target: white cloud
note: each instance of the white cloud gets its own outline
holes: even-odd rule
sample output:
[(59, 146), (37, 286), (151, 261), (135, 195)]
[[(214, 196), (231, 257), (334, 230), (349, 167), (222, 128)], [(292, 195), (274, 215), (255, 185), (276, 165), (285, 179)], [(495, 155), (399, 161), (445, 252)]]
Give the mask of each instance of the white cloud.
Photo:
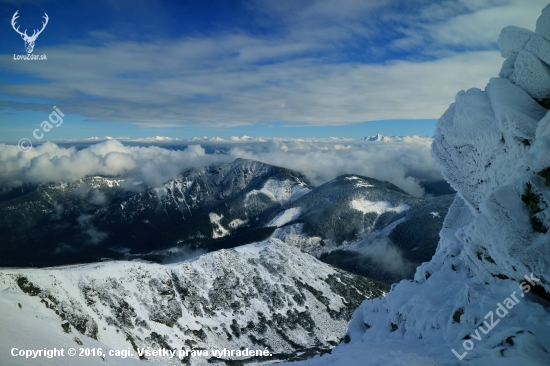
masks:
[[(129, 175), (135, 180), (142, 181), (149, 186), (157, 186), (167, 180), (174, 177), (186, 167), (208, 165), (213, 161), (200, 146), (190, 146), (182, 151), (168, 150), (152, 146), (146, 148), (126, 146), (116, 140), (108, 140), (102, 143), (91, 145), (84, 149), (78, 150), (74, 147), (64, 148), (49, 142), (32, 149), (26, 153), (22, 153), (17, 146), (0, 144), (0, 187), (10, 187), (19, 186), (25, 183), (43, 183), (65, 181), (73, 181), (91, 175), (102, 175), (106, 176)], [(88, 193), (85, 189), (79, 193), (82, 197)]]
[(418, 17), (411, 21), (409, 29), (402, 29), (405, 36), (394, 42), (394, 46), (405, 48), (419, 47), (427, 52), (435, 52), (446, 47), (472, 48), (474, 49), (489, 48), (496, 44), (501, 29), (509, 25), (513, 25), (526, 28), (535, 31), (535, 20), (540, 16), (542, 9), (549, 3), (545, 0), (532, 0), (527, 3), (523, 0), (462, 0), (460, 1), (445, 1), (437, 2), (424, 9)]
[(89, 199), (89, 202), (92, 204), (100, 206), (104, 205), (107, 201), (107, 199), (106, 195), (102, 192), (98, 190), (93, 190)]
[(379, 237), (361, 249), (361, 254), (371, 259), (375, 263), (376, 263), (387, 272), (402, 278), (412, 276), (414, 273), (416, 266), (405, 258), (400, 248), (394, 245), (389, 238), (383, 237)]
[(78, 224), (81, 229), (82, 233), (86, 235), (89, 243), (93, 245), (97, 245), (103, 241), (108, 237), (108, 234), (100, 231), (91, 224), (93, 216), (88, 214), (81, 214), (77, 219)]
[[(416, 1), (347, 1), (338, 3), (323, 0), (304, 3), (289, 1), (258, 2), (250, 5), (258, 19), (276, 31), (260, 35), (240, 30), (166, 40), (130, 41), (115, 36), (95, 38), (98, 34), (76, 44), (68, 44), (42, 49), (48, 56), (48, 63), (14, 63), (10, 54), (0, 56), (0, 67), (9, 72), (26, 73), (48, 82), (33, 84), (1, 84), (0, 91), (8, 96), (63, 101), (63, 113), (83, 115), (95, 120), (132, 122), (139, 125), (162, 127), (184, 122), (215, 126), (232, 126), (273, 121), (317, 125), (340, 125), (372, 120), (438, 118), (452, 101), (457, 91), (474, 86), (483, 88), (489, 77), (497, 75), (502, 60), (494, 47), (500, 28), (510, 24), (532, 27), (544, 4), (539, 0), (526, 1), (514, 0), (467, 0), (434, 2)], [(1, 102), (11, 108), (43, 110), (45, 106), (29, 102)], [(380, 62), (378, 55), (394, 61)], [(407, 49), (406, 56), (393, 55)], [(349, 52), (360, 56), (350, 59)]]
[[(64, 113), (87, 115), (97, 119), (132, 122), (144, 126), (158, 126), (160, 122), (198, 122), (204, 125), (219, 126), (231, 126), (273, 121), (318, 125), (341, 125), (373, 120), (438, 118), (452, 101), (457, 91), (474, 86), (484, 87), (488, 78), (497, 74), (502, 61), (498, 51), (478, 51), (455, 55), (427, 62), (396, 61), (385, 64), (319, 64), (314, 60), (297, 60), (284, 63), (260, 66), (252, 70), (226, 67), (213, 71), (201, 70), (191, 75), (179, 70), (167, 80), (159, 74), (171, 72), (165, 69), (146, 82), (147, 88), (142, 88), (143, 80), (118, 80), (116, 75), (119, 71), (116, 66), (104, 65), (104, 76), (88, 82), (92, 75), (61, 75), (49, 85), (0, 85), (0, 91), (21, 97), (38, 98), (67, 99), (67, 104), (63, 108)], [(66, 61), (59, 63), (60, 72), (69, 66), (63, 63), (75, 59), (75, 53), (90, 51), (72, 49), (61, 56)], [(80, 94), (95, 95), (100, 99), (83, 102), (73, 97)], [(113, 59), (112, 50), (104, 50), (91, 58)], [(98, 66), (82, 66), (93, 74)], [(136, 53), (134, 57), (157, 57), (150, 54)], [(174, 57), (167, 49), (160, 52), (170, 58)], [(19, 108), (43, 108), (26, 104)], [(10, 102), (9, 106), (17, 108), (18, 103)]]
[(54, 209), (54, 213), (50, 217), (50, 219), (53, 221), (62, 219), (61, 218), (61, 216), (64, 211), (64, 209), (62, 205), (60, 204), (55, 204)]
[(190, 259), (195, 258), (207, 253), (206, 249), (197, 248), (199, 249), (192, 249), (186, 246), (179, 247), (173, 247), (168, 250), (163, 252), (162, 254), (169, 254), (164, 256), (162, 263), (163, 264), (179, 263)]
[(348, 141), (349, 149), (340, 149), (340, 143), (283, 143), (274, 142), (268, 151), (258, 151), (236, 147), (230, 150), (230, 156), (259, 160), (266, 163), (291, 169), (301, 172), (315, 185), (324, 183), (342, 174), (357, 174), (393, 183), (413, 195), (421, 196), (425, 193), (420, 183), (442, 180), (439, 167), (435, 164), (430, 154), (429, 143), (377, 142), (352, 143)]
[[(439, 167), (435, 164), (430, 154), (431, 138), (407, 138), (400, 142), (371, 142), (351, 139), (295, 140), (262, 139), (238, 141), (201, 141), (204, 146), (224, 148), (225, 154), (206, 154), (205, 149), (199, 145), (191, 145), (182, 150), (171, 150), (156, 146), (141, 147), (124, 145), (116, 140), (109, 140), (78, 150), (74, 147), (64, 148), (48, 142), (25, 153), (20, 152), (17, 146), (0, 144), (0, 189), (15, 187), (28, 183), (35, 184), (72, 181), (92, 175), (126, 176), (125, 187), (132, 189), (134, 182), (141, 182), (150, 187), (155, 187), (177, 176), (187, 168), (232, 162), (238, 158), (247, 158), (295, 170), (302, 173), (316, 186), (343, 174), (358, 174), (393, 183), (414, 195), (421, 196), (424, 192), (420, 183), (442, 180)], [(103, 193), (93, 190), (88, 197), (90, 187), (83, 187), (79, 190), (75, 190), (74, 194), (88, 198), (91, 203), (102, 205), (105, 200)]]

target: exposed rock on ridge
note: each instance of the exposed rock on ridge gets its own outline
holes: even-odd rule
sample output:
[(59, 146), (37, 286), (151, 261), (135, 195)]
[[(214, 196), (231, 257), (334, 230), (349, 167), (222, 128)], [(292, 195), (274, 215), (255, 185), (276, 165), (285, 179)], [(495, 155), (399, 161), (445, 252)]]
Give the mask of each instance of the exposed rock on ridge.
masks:
[[(274, 239), (270, 241), (207, 254), (191, 261), (168, 265), (134, 262), (113, 262), (47, 269), (5, 269), (0, 272), (0, 299), (15, 291), (21, 297), (31, 296), (36, 299), (33, 307), (46, 308), (59, 315), (58, 325), (51, 325), (61, 333), (60, 323), (88, 346), (94, 339), (112, 348), (121, 350), (130, 348), (205, 349), (263, 349), (267, 346), (273, 356), (259, 359), (240, 357), (247, 364), (258, 364), (266, 361), (303, 359), (320, 352), (327, 352), (339, 342), (352, 312), (365, 299), (384, 295), (389, 286), (329, 266), (294, 248)], [(183, 364), (199, 365), (224, 361), (210, 356), (184, 359)], [(9, 358), (8, 352), (13, 347), (19, 347), (16, 340), (4, 341), (0, 355), (1, 359)], [(163, 357), (149, 357), (148, 361), (159, 361), (181, 365), (180, 360)], [(18, 314), (25, 317), (28, 305)], [(33, 323), (38, 329), (42, 318)], [(35, 340), (36, 344), (42, 344), (44, 340)]]

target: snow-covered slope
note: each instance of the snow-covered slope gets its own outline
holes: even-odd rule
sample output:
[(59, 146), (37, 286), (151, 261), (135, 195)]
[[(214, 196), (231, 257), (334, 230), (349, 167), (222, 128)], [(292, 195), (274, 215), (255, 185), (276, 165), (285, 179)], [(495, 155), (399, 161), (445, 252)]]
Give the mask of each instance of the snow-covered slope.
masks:
[(548, 5), (537, 22), (536, 32), (510, 27), (504, 29), (499, 40), (502, 55), (506, 58), (499, 77), (491, 79), (485, 90), (473, 89), (457, 94), (456, 100), (439, 120), (432, 149), (433, 155), (442, 168), (444, 176), (458, 193), (446, 217), (437, 251), (432, 260), (417, 269), (414, 281), (402, 281), (382, 300), (366, 301), (355, 311), (347, 333), (347, 342), (334, 349), (331, 355), (314, 358), (304, 364), (313, 365), (550, 365), (550, 207), (550, 116), (548, 112), (550, 89), (550, 8)]
[[(8, 366), (23, 366), (34, 365), (47, 366), (68, 365), (91, 366), (104, 366), (107, 360), (107, 365), (134, 366), (143, 366), (143, 362), (133, 358), (123, 357), (108, 357), (109, 352), (114, 349), (90, 337), (72, 332), (65, 332), (61, 326), (64, 322), (58, 315), (38, 301), (36, 297), (25, 296), (19, 289), (5, 289), (0, 294), (0, 322), (1, 326), (0, 335), (0, 364)], [(22, 350), (64, 350), (63, 355), (54, 356), (50, 353), (51, 358), (39, 356), (27, 358), (23, 356), (11, 356), (12, 348), (18, 348), (14, 351), (16, 355)], [(72, 357), (68, 356), (68, 348), (78, 349), (82, 348), (97, 349), (101, 348), (106, 357), (94, 356), (82, 357), (76, 356)], [(149, 365), (165, 365), (165, 363), (153, 362)]]
[[(310, 253), (317, 254), (328, 251), (343, 244), (356, 241), (374, 230), (378, 230), (401, 215), (411, 207), (424, 201), (423, 199), (411, 196), (392, 184), (374, 179), (355, 175), (343, 175), (312, 190), (306, 195), (282, 207), (278, 217), (274, 218), (268, 225), (281, 227), (290, 224), (296, 225), (292, 230), (297, 231), (300, 224), (303, 240), (309, 242), (311, 238), (317, 238), (316, 246), (298, 245)], [(288, 227), (275, 233), (275, 237), (286, 238)]]
[(439, 240), (439, 232), (443, 225), (443, 220), (454, 198), (453, 194), (427, 199), (421, 203), (413, 206), (381, 229), (370, 232), (365, 238), (322, 254), (319, 259), (327, 263), (350, 272), (389, 283), (396, 283), (403, 279), (413, 279), (416, 267), (430, 260), (434, 254)]
[(315, 256), (327, 263), (354, 273), (389, 283), (393, 283), (405, 278), (412, 278), (415, 267), (433, 256), (439, 238), (438, 233), (442, 226), (444, 216), (452, 202), (453, 195), (442, 196), (433, 198), (419, 198), (410, 196), (392, 184), (356, 175), (343, 175), (315, 189), (302, 197), (283, 206), (278, 213), (266, 226), (277, 228), (272, 236)]
[[(12, 347), (27, 348), (77, 346), (75, 337), (87, 347), (95, 347), (102, 343), (103, 349), (132, 350), (140, 348), (193, 349), (207, 349), (208, 356), (187, 357), (182, 363), (194, 365), (220, 361), (210, 353), (212, 349), (269, 349), (270, 357), (242, 357), (249, 364), (306, 358), (328, 350), (339, 342), (354, 309), (366, 298), (381, 297), (389, 289), (387, 285), (336, 269), (294, 248), (274, 239), (270, 241), (207, 254), (188, 262), (166, 265), (137, 262), (111, 262), (45, 269), (0, 269), (0, 324), (2, 345), (0, 360), (13, 360), (9, 353)], [(163, 361), (169, 364), (182, 364), (181, 360), (164, 357), (147, 357), (147, 361)], [(70, 358), (56, 358), (55, 365), (72, 365)], [(24, 364), (44, 365), (41, 358)], [(10, 337), (10, 327), (15, 327), (16, 337)], [(51, 339), (42, 340), (47, 331), (52, 333)], [(35, 335), (31, 329), (40, 330)]]

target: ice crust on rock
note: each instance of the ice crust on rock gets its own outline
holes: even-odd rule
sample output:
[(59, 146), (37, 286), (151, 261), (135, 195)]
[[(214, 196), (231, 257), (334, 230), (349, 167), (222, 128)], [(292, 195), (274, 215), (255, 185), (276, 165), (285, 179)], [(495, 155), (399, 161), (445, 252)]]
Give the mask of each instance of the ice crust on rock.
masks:
[[(311, 365), (550, 365), (550, 303), (544, 300), (550, 293), (550, 189), (548, 181), (539, 173), (550, 167), (550, 113), (538, 103), (550, 96), (549, 62), (550, 46), (550, 5), (543, 10), (534, 33), (517, 27), (506, 27), (498, 40), (502, 55), (506, 58), (499, 78), (491, 79), (485, 90), (472, 89), (458, 93), (455, 101), (438, 121), (432, 152), (446, 179), (458, 193), (445, 219), (438, 248), (432, 260), (418, 267), (413, 281), (401, 281), (381, 300), (365, 301), (354, 314), (348, 328), (348, 343), (342, 343), (329, 354), (304, 362)], [(502, 317), (496, 315), (497, 306), (513, 294), (520, 300)], [(519, 288), (526, 275), (539, 279), (536, 292), (525, 293)], [(499, 322), (487, 333), (479, 330), (490, 311)], [(462, 345), (471, 340), (473, 347), (467, 350)], [(533, 222), (534, 216), (541, 226), (537, 229)], [(456, 357), (452, 349), (464, 358)]]

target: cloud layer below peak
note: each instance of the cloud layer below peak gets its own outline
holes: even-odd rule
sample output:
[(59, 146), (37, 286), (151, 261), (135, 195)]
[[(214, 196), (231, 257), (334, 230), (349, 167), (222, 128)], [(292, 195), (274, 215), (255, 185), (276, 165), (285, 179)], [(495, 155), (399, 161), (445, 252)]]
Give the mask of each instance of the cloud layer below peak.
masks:
[[(132, 146), (116, 140), (109, 140), (79, 149), (72, 147), (62, 147), (48, 141), (23, 154), (15, 145), (0, 144), (0, 189), (7, 189), (27, 184), (38, 184), (74, 181), (89, 176), (125, 176), (127, 188), (131, 189), (134, 183), (140, 182), (149, 187), (156, 187), (177, 176), (187, 168), (229, 163), (238, 158), (254, 159), (266, 163), (291, 169), (302, 173), (316, 186), (343, 174), (357, 174), (391, 182), (413, 195), (421, 196), (425, 193), (421, 183), (442, 181), (440, 172), (430, 155), (430, 138), (418, 138), (403, 142), (373, 142), (357, 140), (284, 140), (266, 139), (262, 141), (238, 141), (219, 143), (222, 153), (209, 153), (200, 145), (183, 144), (177, 149), (170, 149), (157, 146)], [(208, 150), (216, 151), (215, 142), (209, 142)]]

